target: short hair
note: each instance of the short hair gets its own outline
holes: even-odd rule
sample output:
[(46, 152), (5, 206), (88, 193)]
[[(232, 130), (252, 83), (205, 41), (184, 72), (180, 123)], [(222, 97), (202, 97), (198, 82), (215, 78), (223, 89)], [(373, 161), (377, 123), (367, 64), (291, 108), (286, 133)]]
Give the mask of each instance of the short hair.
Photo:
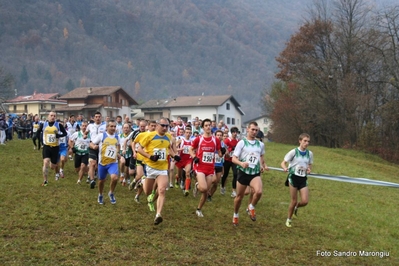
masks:
[(249, 123), (247, 127), (248, 128), (252, 125), (256, 126), (257, 127), (258, 127), (258, 123), (256, 121), (253, 121), (249, 122)]
[(306, 133), (301, 133), (303, 134), (300, 134), (298, 139), (301, 140), (305, 138), (309, 138), (310, 140), (310, 135)]
[(204, 127), (205, 122), (207, 122), (211, 123), (211, 120), (207, 118), (203, 120), (202, 119), (201, 127)]
[(70, 118), (74, 117), (74, 114), (73, 114), (68, 117)]
[(231, 133), (237, 132), (238, 134), (239, 130), (237, 127), (232, 127), (230, 130)]
[(115, 117), (117, 118), (121, 118), (122, 120), (122, 116), (118, 115), (118, 116)]
[(101, 112), (97, 111), (93, 114), (95, 115), (99, 115), (102, 116)]
[(221, 133), (223, 137), (224, 132), (221, 130), (217, 130), (213, 133), (215, 134), (215, 137), (217, 133)]

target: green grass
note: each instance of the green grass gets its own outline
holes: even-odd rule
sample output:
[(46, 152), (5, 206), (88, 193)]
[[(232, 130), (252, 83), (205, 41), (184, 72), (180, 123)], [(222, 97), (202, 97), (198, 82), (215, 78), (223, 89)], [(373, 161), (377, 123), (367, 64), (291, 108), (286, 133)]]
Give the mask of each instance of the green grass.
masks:
[[(157, 226), (153, 225), (154, 213), (150, 213), (145, 203), (138, 204), (133, 201), (134, 194), (125, 187), (117, 185), (116, 192), (117, 205), (111, 205), (106, 197), (104, 207), (97, 204), (97, 188), (93, 191), (85, 184), (75, 185), (77, 178), (70, 161), (66, 168), (66, 178), (55, 182), (52, 173), (48, 187), (40, 187), (42, 160), (40, 152), (33, 150), (30, 140), (15, 140), (4, 146), (0, 146), (0, 173), (1, 183), (0, 203), (1, 219), (0, 260), (3, 265), (221, 265), (399, 265), (399, 226), (397, 215), (399, 200), (398, 189), (392, 188), (362, 185), (309, 178), (310, 197), (309, 206), (299, 209), (299, 217), (293, 220), (293, 227), (288, 229), (284, 226), (289, 200), (288, 189), (284, 186), (285, 174), (278, 171), (270, 171), (263, 175), (264, 194), (257, 207), (258, 221), (252, 222), (245, 214), (246, 198), (240, 212), (240, 224), (237, 228), (231, 225), (233, 210), (233, 200), (229, 195), (221, 196), (218, 190), (211, 203), (206, 203), (203, 209), (204, 218), (195, 217), (195, 209), (199, 199), (182, 195), (181, 191), (174, 188), (168, 191), (163, 216), (165, 221)], [(398, 176), (399, 167), (371, 155), (349, 150), (310, 147), (315, 157), (313, 172), (375, 179), (399, 183)], [(279, 167), (285, 153), (294, 146), (271, 143), (266, 143), (266, 159), (269, 166)], [(334, 257), (334, 251), (389, 251), (390, 257)], [(317, 250), (332, 252), (330, 257), (317, 256)], [(231, 176), (227, 181), (231, 188)]]

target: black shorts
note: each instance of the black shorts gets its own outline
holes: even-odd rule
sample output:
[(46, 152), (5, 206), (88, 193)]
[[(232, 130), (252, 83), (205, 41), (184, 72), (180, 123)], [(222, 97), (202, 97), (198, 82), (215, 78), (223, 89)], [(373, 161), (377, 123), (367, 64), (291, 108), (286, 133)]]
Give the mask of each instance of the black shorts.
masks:
[(59, 146), (51, 147), (53, 146), (43, 145), (42, 153), (43, 155), (43, 159), (48, 158), (50, 158), (51, 163), (53, 164), (57, 164), (59, 160)]
[(292, 186), (298, 189), (299, 190), (305, 187), (307, 187), (307, 177), (303, 177), (297, 176), (293, 174), (289, 174), (287, 178), (289, 183)]
[(85, 164), (87, 166), (88, 164), (89, 154), (80, 155), (76, 154), (75, 153), (74, 162), (75, 168), (78, 168), (82, 165), (80, 164)]
[(237, 182), (238, 182), (242, 185), (249, 186), (251, 181), (256, 177), (260, 176), (260, 173), (259, 173), (252, 175), (247, 174), (244, 172), (238, 169), (237, 170)]
[(139, 160), (136, 159), (136, 166), (139, 165), (143, 166), (144, 168), (145, 163), (144, 165), (143, 161)]
[(98, 158), (99, 151), (98, 149), (96, 150), (89, 148), (89, 159), (96, 160), (97, 162)]
[(215, 166), (215, 174), (223, 172), (223, 166)]
[(137, 169), (136, 168), (136, 159), (132, 157), (130, 157), (129, 164), (129, 168), (133, 170)]

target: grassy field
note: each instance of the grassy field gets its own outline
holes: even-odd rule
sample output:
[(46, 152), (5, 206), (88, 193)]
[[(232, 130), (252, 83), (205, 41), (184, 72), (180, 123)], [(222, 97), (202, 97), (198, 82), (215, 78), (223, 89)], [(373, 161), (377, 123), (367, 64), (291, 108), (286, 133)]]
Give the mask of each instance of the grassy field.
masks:
[[(41, 152), (34, 150), (30, 140), (14, 140), (0, 147), (0, 179), (1, 243), (0, 262), (4, 265), (225, 265), (399, 265), (399, 226), (398, 219), (399, 191), (393, 188), (362, 185), (309, 178), (310, 198), (309, 205), (299, 210), (299, 217), (293, 220), (293, 228), (285, 228), (289, 198), (288, 189), (284, 186), (285, 174), (271, 170), (263, 175), (264, 193), (257, 207), (257, 221), (253, 223), (245, 213), (245, 204), (240, 211), (240, 226), (232, 227), (233, 201), (229, 193), (223, 196), (217, 191), (211, 203), (206, 203), (203, 209), (204, 218), (199, 218), (194, 214), (199, 198), (184, 197), (179, 189), (173, 188), (168, 191), (163, 216), (164, 222), (157, 226), (152, 225), (155, 214), (148, 211), (144, 197), (140, 205), (133, 201), (134, 193), (118, 184), (116, 190), (117, 205), (111, 205), (106, 197), (104, 206), (97, 204), (97, 188), (92, 190), (85, 184), (77, 185), (72, 163), (68, 162), (66, 169), (66, 178), (56, 182), (52, 173), (48, 187), (41, 187), (42, 178), (41, 174), (42, 162)], [(377, 157), (349, 150), (310, 147), (315, 157), (313, 172), (367, 178), (399, 183), (399, 167), (385, 162)], [(266, 143), (266, 158), (268, 166), (279, 167), (285, 153), (294, 146)], [(363, 252), (389, 252), (389, 256), (364, 256)], [(351, 256), (345, 256), (344, 252), (352, 252)], [(228, 182), (230, 191), (231, 181), (229, 177)]]

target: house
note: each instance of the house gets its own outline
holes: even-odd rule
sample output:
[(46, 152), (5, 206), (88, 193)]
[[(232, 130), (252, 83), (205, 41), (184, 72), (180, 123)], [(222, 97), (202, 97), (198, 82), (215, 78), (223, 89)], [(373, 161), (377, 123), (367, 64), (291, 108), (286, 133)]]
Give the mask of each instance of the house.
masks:
[(172, 99), (154, 100), (150, 100), (141, 105), (140, 108), (144, 114), (144, 119), (158, 119), (162, 117), (167, 117), (175, 121), (179, 116), (185, 121), (191, 120), (196, 117), (203, 119), (207, 118), (218, 121), (223, 120), (228, 127), (236, 126), (240, 128), (241, 127), (243, 112), (237, 100), (231, 95), (211, 95), (209, 96), (183, 96)]
[[(18, 115), (27, 114), (34, 114), (32, 115), (38, 114), (41, 119), (46, 119), (50, 111), (57, 109), (59, 107), (66, 106), (67, 102), (64, 100), (59, 99), (59, 93), (36, 93), (36, 91), (31, 95), (23, 96), (19, 96), (15, 98), (6, 101), (2, 104), (8, 108), (8, 113), (14, 113)], [(57, 118), (61, 118), (62, 114), (57, 113)]]
[(101, 112), (103, 117), (109, 116), (111, 118), (116, 118), (119, 114), (123, 119), (126, 115), (131, 117), (131, 105), (137, 105), (137, 103), (121, 86), (109, 86), (107, 87), (80, 87), (75, 89), (60, 97), (60, 99), (67, 101), (67, 105), (62, 107), (56, 108), (57, 112), (64, 112), (64, 117), (68, 117), (73, 114), (74, 115), (82, 114), (88, 120), (97, 111)]
[(265, 136), (272, 131), (271, 130), (272, 121), (268, 116), (264, 115), (261, 115), (263, 116), (259, 116), (244, 122), (245, 128), (246, 128), (249, 123), (253, 121), (257, 122), (258, 125), (260, 130), (264, 133)]

